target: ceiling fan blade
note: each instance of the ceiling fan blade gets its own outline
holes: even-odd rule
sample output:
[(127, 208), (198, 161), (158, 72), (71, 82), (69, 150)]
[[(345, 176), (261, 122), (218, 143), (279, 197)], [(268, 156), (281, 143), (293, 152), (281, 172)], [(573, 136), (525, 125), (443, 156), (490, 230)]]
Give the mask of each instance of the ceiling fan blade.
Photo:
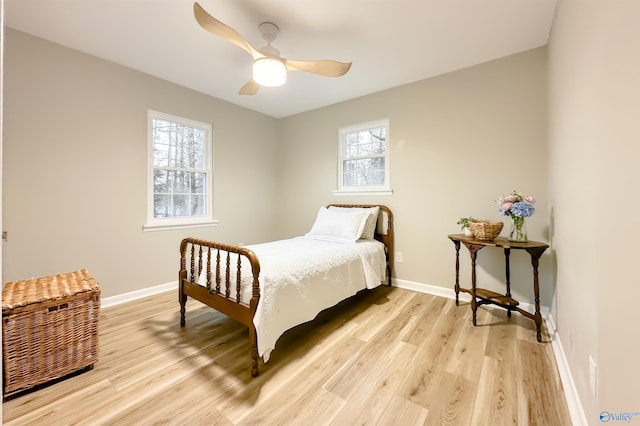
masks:
[(252, 79), (247, 83), (243, 86), (241, 88), (239, 92), (240, 95), (254, 95), (257, 93), (260, 86)]
[(254, 59), (265, 56), (249, 44), (240, 34), (230, 27), (213, 17), (196, 2), (195, 2), (193, 7), (196, 20), (201, 27), (211, 33), (227, 40), (235, 44), (252, 55)]
[(345, 63), (329, 60), (306, 61), (285, 59), (284, 61), (288, 70), (299, 70), (329, 77), (338, 77), (347, 73), (352, 65), (351, 63)]

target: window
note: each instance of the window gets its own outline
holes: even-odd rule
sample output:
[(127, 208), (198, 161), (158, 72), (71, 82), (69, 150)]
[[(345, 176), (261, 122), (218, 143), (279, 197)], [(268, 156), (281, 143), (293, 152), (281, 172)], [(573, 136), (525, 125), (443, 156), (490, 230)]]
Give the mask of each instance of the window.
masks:
[(154, 111), (148, 111), (148, 137), (149, 141), (148, 180), (148, 215), (145, 229), (207, 225), (215, 224), (212, 214), (212, 152), (213, 148), (212, 137), (212, 128), (210, 124), (202, 123)]
[(391, 194), (389, 182), (389, 153), (388, 144), (389, 120), (381, 120), (339, 129), (338, 181), (338, 190), (334, 193), (353, 194)]

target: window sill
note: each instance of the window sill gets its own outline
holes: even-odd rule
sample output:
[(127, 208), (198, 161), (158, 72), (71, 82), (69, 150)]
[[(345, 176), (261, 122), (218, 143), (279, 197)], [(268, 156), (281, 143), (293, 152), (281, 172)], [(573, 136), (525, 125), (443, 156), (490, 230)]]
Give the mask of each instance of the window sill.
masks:
[(355, 190), (351, 189), (347, 190), (342, 189), (342, 190), (332, 190), (333, 195), (338, 195), (342, 196), (343, 195), (380, 195), (387, 196), (393, 194), (393, 190), (389, 189), (379, 190)]
[(217, 226), (219, 222), (218, 220), (212, 220), (210, 221), (194, 223), (174, 224), (147, 224), (142, 226), (142, 232), (158, 231), (169, 230), (183, 229), (203, 227), (213, 226)]

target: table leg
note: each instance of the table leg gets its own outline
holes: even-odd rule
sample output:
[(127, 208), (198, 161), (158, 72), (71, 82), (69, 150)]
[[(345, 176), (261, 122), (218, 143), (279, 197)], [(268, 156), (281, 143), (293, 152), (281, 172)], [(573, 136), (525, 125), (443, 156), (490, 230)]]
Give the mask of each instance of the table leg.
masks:
[(472, 272), (471, 276), (472, 280), (471, 299), (472, 315), (472, 321), (474, 326), (478, 325), (477, 324), (477, 313), (476, 290), (476, 256), (477, 258), (476, 251), (478, 250), (470, 250), (470, 254), (472, 263)]
[(474, 244), (470, 242), (463, 242), (469, 251), (471, 259), (472, 265), (471, 275), (472, 287), (470, 291), (471, 296), (471, 300), (472, 314), (473, 325), (476, 326), (477, 322), (477, 311), (476, 288), (476, 264), (477, 252), (482, 249), (485, 245)]
[[(506, 296), (510, 298), (511, 297), (510, 284), (510, 248), (504, 248), (505, 260), (505, 266), (506, 288)], [(507, 309), (507, 315), (510, 319), (511, 315), (511, 309)]]
[(459, 304), (459, 294), (460, 290), (459, 279), (459, 257), (460, 245), (460, 241), (454, 241), (455, 248), (456, 252), (455, 271), (456, 271), (455, 276), (455, 283), (454, 288), (455, 292), (456, 306), (460, 305)]
[(531, 257), (531, 261), (533, 269), (534, 298), (535, 300), (535, 309), (534, 320), (536, 324), (536, 333), (537, 341), (540, 342), (542, 341), (541, 335), (542, 317), (540, 311), (539, 283), (538, 275), (538, 271), (539, 259), (542, 254), (546, 248), (532, 248), (527, 250)]

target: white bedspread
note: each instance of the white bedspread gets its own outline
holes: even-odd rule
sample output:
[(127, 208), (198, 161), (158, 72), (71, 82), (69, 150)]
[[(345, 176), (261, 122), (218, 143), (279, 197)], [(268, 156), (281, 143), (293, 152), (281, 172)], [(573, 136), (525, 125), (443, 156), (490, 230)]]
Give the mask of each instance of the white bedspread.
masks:
[[(377, 287), (385, 280), (386, 264), (384, 245), (376, 240), (360, 240), (353, 244), (344, 244), (314, 239), (307, 237), (296, 238), (246, 246), (257, 254), (261, 266), (260, 279), (261, 295), (254, 321), (257, 332), (258, 352), (266, 363), (278, 339), (286, 330), (313, 319), (323, 310), (332, 306), (364, 289)], [(243, 274), (243, 284), (241, 300), (247, 304), (251, 296), (250, 269), (248, 263), (242, 266)], [(205, 284), (201, 276), (200, 284)]]

